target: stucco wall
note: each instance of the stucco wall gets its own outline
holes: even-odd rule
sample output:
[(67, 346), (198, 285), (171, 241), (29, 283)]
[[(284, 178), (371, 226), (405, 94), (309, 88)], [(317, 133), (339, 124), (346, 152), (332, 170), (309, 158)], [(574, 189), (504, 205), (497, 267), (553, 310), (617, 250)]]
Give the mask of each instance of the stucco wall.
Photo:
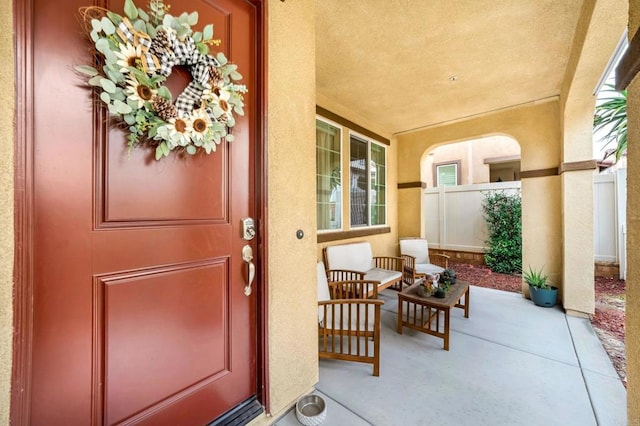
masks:
[[(398, 135), (398, 183), (413, 182), (420, 179), (420, 162), (434, 147), (447, 142), (465, 140), (490, 135), (501, 134), (513, 137), (521, 146), (521, 171), (539, 170), (558, 167), (560, 163), (560, 110), (558, 100), (547, 102), (508, 110), (472, 119)], [(560, 178), (556, 176), (523, 179), (522, 187), (523, 207), (523, 266), (545, 267), (546, 271), (558, 276), (556, 284), (561, 285), (562, 214), (560, 204)], [(420, 229), (423, 206), (403, 211), (401, 235)], [(412, 188), (400, 190), (399, 200), (415, 207), (420, 205), (420, 192)], [(528, 288), (523, 287), (524, 293), (528, 295)]]
[[(14, 137), (13, 133), (14, 103), (14, 72), (13, 31), (1, 31), (0, 36), (0, 55), (3, 59), (0, 63), (0, 86), (2, 95), (0, 105), (0, 150), (3, 154), (0, 158), (0, 254), (0, 318), (0, 424), (4, 425), (9, 423), (10, 389), (11, 384), (13, 315), (12, 308), (14, 235), (13, 226), (13, 171)], [(0, 0), (0, 28), (8, 29), (12, 27), (12, 2), (8, 0)]]
[[(318, 380), (317, 317), (316, 255), (315, 170), (315, 2), (269, 1), (268, 6), (268, 87), (267, 154), (269, 258), (269, 335), (268, 350), (271, 412), (275, 415), (292, 404), (298, 397), (310, 390)], [(304, 230), (305, 237), (300, 240), (295, 237), (298, 229)]]
[[(628, 424), (635, 426), (640, 425), (640, 76), (638, 74), (628, 89), (628, 134), (629, 138), (628, 151), (627, 213), (627, 249), (626, 316), (626, 345), (628, 386), (627, 391), (628, 415)], [(629, 39), (633, 38), (640, 25), (640, 2), (630, 2)]]

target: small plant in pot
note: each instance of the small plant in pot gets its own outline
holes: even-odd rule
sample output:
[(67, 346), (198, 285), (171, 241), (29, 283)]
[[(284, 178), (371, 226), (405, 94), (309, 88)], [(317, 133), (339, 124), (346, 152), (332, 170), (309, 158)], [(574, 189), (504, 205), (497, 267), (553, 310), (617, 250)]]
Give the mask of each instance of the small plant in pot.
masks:
[(432, 286), (432, 281), (428, 279), (424, 279), (418, 283), (417, 292), (418, 296), (422, 297), (426, 297), (430, 296), (433, 292), (434, 290)]
[(544, 307), (553, 307), (557, 301), (558, 288), (551, 285), (547, 275), (543, 271), (543, 267), (538, 270), (534, 269), (530, 266), (528, 271), (523, 271), (522, 275), (524, 280), (529, 286), (531, 299), (536, 305)]
[(452, 269), (445, 269), (440, 275), (439, 283), (447, 283), (451, 285), (456, 284), (457, 280), (457, 276), (456, 272)]

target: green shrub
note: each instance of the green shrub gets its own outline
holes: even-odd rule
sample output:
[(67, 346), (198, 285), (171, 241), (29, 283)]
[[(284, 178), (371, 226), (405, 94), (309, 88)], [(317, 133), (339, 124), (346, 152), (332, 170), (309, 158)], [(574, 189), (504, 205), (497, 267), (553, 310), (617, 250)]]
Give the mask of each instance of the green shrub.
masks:
[(512, 273), (522, 271), (522, 211), (520, 194), (510, 194), (496, 191), (486, 193), (482, 205), (488, 233), (488, 237), (485, 243), (489, 247), (485, 255), (485, 262), (493, 272)]

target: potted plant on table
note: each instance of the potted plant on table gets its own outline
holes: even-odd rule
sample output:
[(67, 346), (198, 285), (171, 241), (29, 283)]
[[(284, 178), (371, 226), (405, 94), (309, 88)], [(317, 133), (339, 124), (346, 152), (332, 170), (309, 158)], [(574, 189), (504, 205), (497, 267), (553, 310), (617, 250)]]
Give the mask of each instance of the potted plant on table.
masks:
[(522, 275), (524, 280), (529, 286), (531, 299), (536, 305), (544, 307), (553, 307), (557, 301), (558, 288), (551, 285), (547, 275), (543, 272), (543, 268), (537, 270), (529, 266), (529, 271), (523, 271)]
[(457, 280), (457, 276), (456, 272), (452, 269), (448, 268), (443, 271), (440, 275), (440, 277), (439, 282), (442, 283), (451, 285), (456, 284)]

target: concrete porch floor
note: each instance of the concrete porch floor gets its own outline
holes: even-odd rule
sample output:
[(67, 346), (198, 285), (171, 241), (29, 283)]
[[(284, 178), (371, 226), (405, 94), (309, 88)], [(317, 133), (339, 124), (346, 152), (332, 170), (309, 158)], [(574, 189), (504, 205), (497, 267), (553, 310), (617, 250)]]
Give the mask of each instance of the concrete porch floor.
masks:
[[(462, 309), (454, 309), (451, 314), (450, 352), (444, 351), (442, 339), (404, 328), (403, 336), (396, 333), (397, 309), (397, 292), (385, 289), (379, 297), (383, 298), (380, 377), (372, 377), (372, 365), (332, 360), (320, 360), (320, 380), (315, 390), (327, 401), (327, 416), (324, 425), (534, 425), (626, 425), (626, 391), (588, 320), (565, 315), (560, 307), (550, 308), (538, 307), (518, 294), (472, 286), (470, 292), (470, 317), (465, 320)], [(279, 426), (299, 425), (293, 409), (275, 423)]]

